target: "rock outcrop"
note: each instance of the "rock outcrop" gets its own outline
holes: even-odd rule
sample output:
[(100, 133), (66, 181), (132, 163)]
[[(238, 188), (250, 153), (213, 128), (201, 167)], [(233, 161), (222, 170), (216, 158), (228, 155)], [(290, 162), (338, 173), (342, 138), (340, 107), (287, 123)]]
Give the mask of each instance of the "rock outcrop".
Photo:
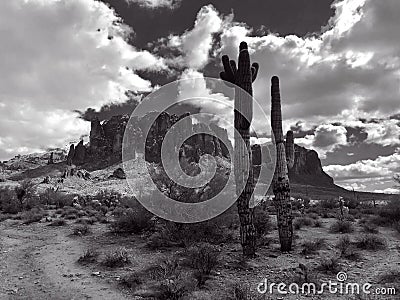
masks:
[[(324, 172), (321, 162), (316, 151), (307, 149), (301, 146), (295, 145), (294, 152), (294, 162), (293, 166), (289, 171), (289, 179), (291, 183), (295, 183), (299, 184), (319, 186), (333, 186), (334, 184), (333, 178)], [(252, 145), (252, 159), (254, 167), (255, 175), (258, 176), (261, 162), (261, 152), (263, 156), (268, 157), (268, 149), (266, 145)], [(262, 181), (262, 178), (258, 179)]]
[[(143, 128), (150, 127), (146, 140), (145, 151), (145, 159), (150, 162), (160, 163), (161, 159), (161, 147), (165, 136), (172, 126), (178, 122), (183, 122), (182, 126), (180, 125), (177, 135), (182, 137), (192, 136), (183, 143), (180, 149), (180, 155), (197, 162), (202, 154), (209, 154), (214, 156), (229, 157), (229, 149), (231, 146), (226, 130), (215, 125), (208, 126), (206, 125), (193, 124), (192, 120), (187, 113), (180, 116), (164, 112), (159, 115), (153, 124), (148, 124), (157, 112), (150, 112), (144, 116), (133, 121), (133, 141), (137, 138), (142, 136)], [(98, 119), (91, 120), (91, 129), (89, 137), (89, 143), (85, 146), (82, 141), (75, 146), (71, 144), (67, 159), (68, 165), (81, 165), (92, 162), (108, 161), (117, 162), (121, 161), (122, 157), (122, 145), (124, 133), (129, 119), (129, 115), (117, 115), (101, 123)], [(205, 133), (202, 133), (191, 136), (195, 130), (200, 130)], [(215, 133), (222, 137), (220, 139), (214, 137)], [(172, 141), (176, 146), (178, 141)]]
[(293, 167), (289, 171), (289, 178), (295, 183), (305, 184), (319, 186), (330, 186), (334, 185), (333, 178), (324, 172), (322, 165), (317, 152), (314, 150), (310, 150), (300, 146), (295, 145), (295, 158)]

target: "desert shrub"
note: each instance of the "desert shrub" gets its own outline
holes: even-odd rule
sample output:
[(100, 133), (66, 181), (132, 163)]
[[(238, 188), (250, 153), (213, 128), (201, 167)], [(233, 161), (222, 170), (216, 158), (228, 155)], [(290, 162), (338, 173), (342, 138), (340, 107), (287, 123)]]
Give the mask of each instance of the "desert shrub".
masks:
[(257, 237), (261, 237), (266, 234), (267, 234), (271, 231), (273, 227), (270, 217), (268, 213), (259, 208), (256, 208), (255, 211), (254, 220), (254, 224), (256, 232)]
[(206, 243), (202, 243), (198, 245), (190, 247), (187, 252), (188, 260), (190, 266), (195, 269), (194, 276), (197, 281), (199, 287), (203, 286), (209, 277), (211, 273), (216, 267), (219, 261), (219, 251), (217, 247), (213, 245)]
[(99, 255), (99, 254), (96, 250), (92, 249), (87, 249), (82, 256), (79, 257), (78, 262), (82, 264), (87, 263), (92, 263), (96, 262)]
[(334, 209), (339, 207), (339, 203), (337, 199), (325, 199), (320, 201), (319, 204), (322, 208), (329, 209)]
[(184, 298), (189, 292), (192, 288), (188, 283), (187, 276), (185, 279), (185, 275), (181, 274), (179, 274), (171, 278), (164, 280), (159, 286), (159, 294), (157, 298), (157, 299), (162, 300), (177, 300), (184, 299)]
[(3, 212), (11, 214), (15, 214), (21, 211), (22, 209), (16, 197), (16, 195), (14, 191), (8, 187), (1, 187), (0, 190), (0, 208)]
[(250, 289), (250, 288), (248, 285), (240, 283), (237, 283), (233, 286), (232, 291), (232, 296), (229, 298), (227, 299), (232, 300), (252, 300)]
[(317, 268), (319, 270), (326, 273), (337, 273), (341, 268), (339, 262), (339, 261), (336, 257), (332, 257), (332, 258), (323, 259)]
[(323, 227), (323, 225), (322, 221), (318, 219), (319, 220), (315, 220), (314, 223), (314, 225), (313, 226), (317, 228)]
[(356, 245), (359, 249), (376, 251), (377, 250), (382, 250), (386, 248), (387, 246), (386, 241), (382, 238), (377, 235), (373, 234), (367, 234), (357, 239)]
[(313, 220), (311, 218), (307, 217), (300, 217), (295, 219), (293, 224), (294, 228), (298, 230), (305, 226), (312, 226), (313, 224)]
[(119, 233), (129, 233), (140, 234), (146, 231), (152, 230), (154, 226), (154, 222), (152, 220), (153, 215), (143, 208), (138, 208), (134, 209), (132, 208), (128, 208), (125, 213), (116, 218), (116, 219), (111, 225), (112, 231)]
[(98, 220), (94, 217), (89, 217), (91, 218), (85, 217), (84, 218), (80, 218), (75, 221), (75, 223), (80, 224), (85, 224), (92, 225)]
[(378, 226), (376, 224), (367, 222), (363, 224), (362, 227), (363, 232), (367, 233), (376, 234), (380, 231), (378, 231)]
[(61, 214), (61, 216), (67, 219), (76, 219), (78, 215), (78, 210), (75, 208), (71, 207), (67, 207), (66, 209), (65, 207)]
[(81, 225), (76, 225), (73, 229), (73, 235), (81, 236), (86, 235), (90, 233), (91, 233), (91, 231), (90, 227), (86, 224), (79, 224)]
[(344, 204), (346, 206), (350, 209), (355, 209), (359, 206), (360, 202), (357, 200), (353, 198), (349, 199), (345, 199)]
[(23, 224), (29, 224), (33, 223), (38, 222), (47, 214), (46, 212), (37, 208), (33, 208), (33, 209), (26, 211), (22, 212), (21, 215), (21, 219), (23, 222)]
[(120, 283), (121, 285), (125, 286), (130, 289), (134, 290), (138, 287), (143, 283), (142, 277), (139, 274), (135, 273), (131, 273), (122, 277)]
[(160, 227), (149, 239), (148, 246), (153, 249), (168, 247), (174, 247), (178, 246), (183, 247), (187, 247), (196, 243), (203, 242), (207, 242), (216, 245), (230, 241), (233, 239), (231, 234), (224, 225), (219, 223), (219, 220), (211, 220), (194, 224), (184, 224), (171, 222), (167, 222)]
[(109, 209), (115, 207), (120, 204), (122, 198), (123, 198), (121, 194), (119, 192), (112, 190), (105, 189), (100, 191), (95, 195), (94, 194), (93, 199), (98, 200), (101, 204), (101, 205), (106, 207)]
[(27, 201), (34, 196), (34, 184), (31, 180), (27, 179), (26, 179), (21, 182), (20, 182), (18, 186), (15, 186), (14, 191), (21, 210), (25, 208)]
[(107, 267), (113, 268), (122, 267), (126, 265), (131, 263), (127, 250), (125, 248), (121, 248), (111, 252), (107, 253), (102, 262), (103, 265)]
[(341, 257), (343, 257), (352, 260), (357, 260), (361, 258), (360, 254), (356, 249), (353, 243), (348, 235), (344, 235), (346, 236), (341, 237), (338, 242), (335, 246), (340, 252)]
[(301, 253), (304, 255), (308, 255), (313, 254), (325, 246), (325, 244), (326, 244), (324, 239), (319, 238), (312, 241), (307, 241), (302, 244), (302, 248)]
[(383, 207), (378, 210), (378, 215), (379, 216), (374, 219), (375, 224), (381, 226), (390, 226), (394, 223), (400, 221), (400, 199), (392, 199), (387, 205)]
[(4, 214), (0, 213), (0, 222), (2, 222), (10, 218), (10, 215), (8, 214)]
[(320, 217), (319, 216), (317, 213), (313, 212), (309, 212), (308, 214), (307, 212), (307, 217), (312, 218), (310, 219), (316, 220)]
[(398, 270), (389, 270), (388, 272), (379, 276), (379, 283), (385, 284), (390, 283), (400, 283), (400, 271)]
[(354, 227), (352, 223), (348, 221), (343, 221), (337, 220), (332, 224), (330, 228), (330, 232), (335, 233), (350, 233), (354, 231)]
[(45, 190), (39, 194), (39, 198), (41, 203), (47, 205), (55, 205), (57, 209), (58, 208), (63, 208), (63, 207), (72, 205), (74, 195), (64, 193), (55, 188), (50, 187)]
[(60, 226), (64, 226), (66, 225), (66, 221), (63, 219), (57, 219), (53, 221), (48, 225), (51, 226), (56, 226), (54, 227)]

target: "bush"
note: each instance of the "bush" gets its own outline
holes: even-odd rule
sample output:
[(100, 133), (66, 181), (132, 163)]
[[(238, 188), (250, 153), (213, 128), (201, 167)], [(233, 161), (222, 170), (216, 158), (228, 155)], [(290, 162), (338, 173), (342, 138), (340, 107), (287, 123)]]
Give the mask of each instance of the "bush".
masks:
[(356, 245), (359, 249), (376, 251), (374, 250), (382, 250), (386, 248), (387, 247), (386, 242), (384, 239), (376, 235), (372, 234), (367, 234), (358, 239), (356, 243)]
[(30, 210), (22, 213), (21, 214), (21, 218), (23, 222), (23, 224), (30, 224), (32, 223), (41, 221), (41, 220), (46, 214), (46, 212), (37, 208), (34, 208)]
[(352, 209), (356, 209), (359, 205), (361, 203), (357, 200), (353, 198), (349, 199), (345, 199), (344, 205), (348, 207), (350, 211), (351, 208)]
[(160, 284), (159, 289), (159, 294), (157, 299), (162, 300), (179, 300), (184, 298), (188, 293), (190, 289), (188, 286), (187, 281), (184, 275), (179, 274), (170, 279), (167, 279)]
[(340, 251), (341, 257), (343, 257), (352, 260), (356, 260), (360, 259), (360, 255), (356, 250), (353, 244), (348, 235), (341, 237), (336, 245), (336, 248)]
[(118, 249), (113, 252), (107, 253), (102, 263), (104, 266), (112, 268), (121, 267), (131, 263), (127, 252), (125, 248), (121, 248), (119, 249)]
[(81, 224), (83, 225), (78, 225), (73, 228), (73, 235), (81, 236), (86, 235), (90, 233), (91, 233), (90, 227), (86, 224)]
[(231, 241), (233, 238), (228, 229), (223, 224), (219, 223), (220, 221), (215, 219), (200, 223), (192, 224), (184, 224), (171, 222), (167, 222), (149, 238), (148, 246), (153, 249), (168, 247), (188, 247), (196, 243), (205, 242), (218, 245), (225, 242)]
[(378, 230), (378, 226), (372, 223), (366, 223), (362, 225), (362, 228), (365, 233), (377, 234), (379, 232)]
[(395, 223), (399, 221), (400, 221), (400, 200), (398, 199), (392, 199), (386, 206), (378, 210), (378, 217), (375, 218), (374, 221), (375, 224), (381, 226), (390, 226)]
[(131, 273), (127, 275), (123, 276), (120, 283), (130, 289), (134, 290), (138, 287), (143, 283), (142, 279), (140, 275), (136, 273)]
[(338, 220), (332, 224), (330, 228), (330, 232), (335, 233), (350, 233), (354, 231), (354, 228), (351, 222), (347, 221), (342, 221)]
[(339, 262), (337, 258), (333, 257), (334, 258), (323, 259), (318, 267), (318, 270), (328, 273), (337, 273), (341, 268)]
[(189, 248), (187, 253), (190, 266), (195, 269), (194, 275), (199, 287), (203, 286), (213, 270), (215, 269), (218, 263), (219, 256), (219, 252), (216, 246), (207, 243), (203, 243), (199, 245)]
[(119, 192), (112, 190), (100, 190), (94, 197), (93, 195), (93, 199), (98, 200), (101, 204), (103, 206), (107, 207), (108, 209), (113, 208), (114, 208), (121, 203), (122, 196)]
[(312, 226), (313, 224), (313, 220), (311, 218), (307, 217), (300, 217), (295, 219), (293, 225), (296, 230), (298, 230), (305, 226)]
[(321, 200), (319, 203), (319, 205), (323, 208), (327, 209), (331, 209), (338, 208), (339, 207), (339, 203), (337, 199), (327, 199), (325, 200)]
[(311, 241), (307, 241), (302, 244), (302, 249), (301, 253), (304, 255), (308, 255), (313, 254), (320, 249), (325, 246), (325, 240), (323, 239), (318, 239)]
[(321, 220), (315, 220), (314, 223), (314, 227), (319, 228), (323, 227), (323, 224)]
[(4, 213), (15, 214), (23, 210), (19, 203), (16, 197), (16, 195), (14, 191), (7, 187), (3, 187), (1, 188), (0, 189), (0, 208)]
[(248, 285), (240, 284), (242, 283), (237, 283), (233, 288), (233, 297), (229, 298), (229, 300), (250, 300), (252, 299), (250, 291), (250, 287)]
[(256, 232), (257, 237), (259, 238), (266, 234), (267, 234), (271, 231), (273, 227), (270, 217), (268, 213), (259, 208), (256, 208), (255, 211), (254, 220), (254, 224)]
[(92, 249), (87, 249), (84, 253), (78, 260), (78, 262), (82, 264), (87, 263), (92, 263), (96, 262), (99, 255), (99, 254), (96, 250)]
[(400, 271), (398, 270), (389, 270), (387, 273), (380, 276), (379, 277), (379, 283), (385, 284), (390, 283), (400, 283)]
[(129, 233), (140, 234), (146, 231), (152, 230), (154, 226), (154, 222), (151, 220), (153, 216), (148, 211), (143, 208), (132, 209), (130, 208), (123, 214), (118, 217), (111, 225), (112, 230), (117, 233)]

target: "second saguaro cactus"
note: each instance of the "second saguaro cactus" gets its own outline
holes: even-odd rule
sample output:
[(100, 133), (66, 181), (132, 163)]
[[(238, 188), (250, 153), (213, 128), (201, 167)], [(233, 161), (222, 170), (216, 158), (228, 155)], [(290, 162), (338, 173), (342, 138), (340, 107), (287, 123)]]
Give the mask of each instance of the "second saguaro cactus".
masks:
[(290, 251), (292, 247), (293, 228), (292, 223), (293, 218), (292, 213), (292, 206), (290, 198), (290, 186), (288, 174), (288, 168), (292, 168), (294, 163), (294, 149), (293, 132), (288, 130), (287, 134), (286, 143), (285, 143), (283, 134), (282, 125), (281, 100), (280, 95), (279, 78), (275, 75), (271, 80), (271, 123), (276, 145), (276, 166), (273, 181), (273, 191), (275, 196), (274, 201), (276, 207), (279, 236), (281, 247), (281, 251)]
[(220, 73), (220, 77), (231, 87), (235, 87), (235, 99), (234, 103), (235, 107), (234, 114), (235, 138), (234, 161), (235, 178), (237, 194), (240, 194), (237, 203), (239, 219), (240, 219), (240, 237), (244, 256), (251, 257), (255, 255), (256, 241), (256, 234), (253, 221), (254, 217), (254, 210), (250, 207), (254, 186), (250, 142), (250, 127), (253, 114), (252, 91), (252, 83), (256, 78), (259, 67), (257, 63), (250, 64), (250, 60), (247, 43), (241, 42), (239, 49), (238, 67), (234, 60), (229, 60), (229, 56), (223, 55), (222, 60), (224, 71)]

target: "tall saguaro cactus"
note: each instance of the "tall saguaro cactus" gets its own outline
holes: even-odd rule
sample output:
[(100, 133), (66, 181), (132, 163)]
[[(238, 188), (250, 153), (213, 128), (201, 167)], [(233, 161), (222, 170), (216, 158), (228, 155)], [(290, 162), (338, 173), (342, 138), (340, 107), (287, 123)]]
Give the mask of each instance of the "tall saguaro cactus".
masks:
[(294, 163), (294, 152), (293, 131), (287, 131), (286, 144), (283, 135), (282, 124), (281, 101), (280, 95), (279, 78), (275, 75), (271, 80), (271, 123), (276, 145), (276, 166), (273, 181), (273, 190), (275, 197), (274, 199), (277, 213), (277, 222), (281, 247), (281, 251), (290, 251), (292, 247), (293, 228), (292, 223), (293, 218), (292, 213), (292, 206), (290, 198), (290, 187), (288, 173), (288, 168), (292, 168)]
[[(239, 46), (239, 51), (238, 65), (225, 54), (222, 58), (222, 62), (224, 67), (224, 71), (220, 73), (220, 77), (231, 87), (235, 87), (235, 99), (234, 103), (235, 107), (234, 115), (235, 135), (234, 163), (236, 190), (238, 194), (240, 193), (237, 203), (239, 219), (240, 219), (240, 237), (244, 256), (251, 257), (255, 255), (256, 241), (256, 234), (253, 221), (254, 217), (254, 212), (250, 205), (251, 200), (254, 187), (250, 142), (250, 127), (253, 114), (252, 91), (252, 83), (256, 78), (259, 67), (257, 63), (250, 64), (250, 59), (247, 44), (243, 42)], [(245, 182), (246, 176), (248, 180)], [(238, 142), (241, 140), (245, 142)]]

